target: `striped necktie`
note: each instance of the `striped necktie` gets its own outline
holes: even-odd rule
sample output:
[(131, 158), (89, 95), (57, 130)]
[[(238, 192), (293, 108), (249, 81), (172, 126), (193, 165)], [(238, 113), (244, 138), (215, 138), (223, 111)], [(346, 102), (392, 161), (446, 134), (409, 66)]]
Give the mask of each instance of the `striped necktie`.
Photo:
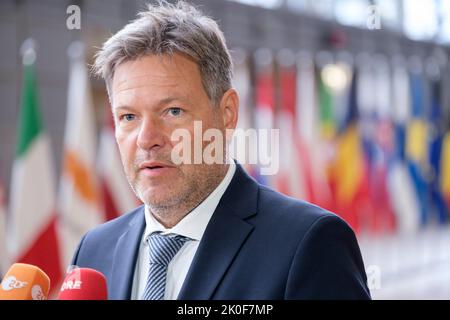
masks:
[(149, 246), (149, 271), (145, 290), (142, 299), (145, 300), (163, 300), (164, 298), (166, 282), (166, 277), (168, 264), (189, 238), (184, 237), (179, 235), (175, 236), (161, 235), (159, 232), (153, 233), (146, 239)]

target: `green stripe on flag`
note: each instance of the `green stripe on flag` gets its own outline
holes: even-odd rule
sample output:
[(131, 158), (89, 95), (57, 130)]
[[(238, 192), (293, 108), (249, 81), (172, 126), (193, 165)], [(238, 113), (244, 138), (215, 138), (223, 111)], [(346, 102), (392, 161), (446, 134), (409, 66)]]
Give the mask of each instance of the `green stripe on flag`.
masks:
[(335, 134), (334, 119), (333, 105), (333, 101), (332, 94), (330, 90), (323, 81), (319, 72), (318, 81), (319, 103), (319, 120), (321, 133), (324, 138), (328, 139), (332, 138)]
[(34, 138), (38, 136), (42, 128), (42, 123), (37, 96), (36, 73), (34, 64), (24, 65), (24, 72), (21, 107), (18, 126), (16, 150), (16, 157), (19, 157), (23, 155), (29, 147)]

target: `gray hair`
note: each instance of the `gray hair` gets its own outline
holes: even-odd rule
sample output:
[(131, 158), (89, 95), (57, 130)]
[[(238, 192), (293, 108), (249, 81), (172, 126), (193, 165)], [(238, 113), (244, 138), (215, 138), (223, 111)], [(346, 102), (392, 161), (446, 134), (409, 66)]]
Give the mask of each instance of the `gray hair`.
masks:
[(157, 5), (148, 5), (148, 10), (139, 13), (137, 19), (131, 22), (105, 42), (100, 51), (96, 54), (93, 72), (104, 79), (110, 99), (112, 98), (112, 81), (116, 67), (123, 62), (134, 60), (146, 55), (167, 55), (171, 56), (175, 53), (181, 53), (190, 57), (198, 64), (204, 88), (208, 97), (214, 104), (218, 105), (224, 93), (231, 88), (232, 70), (232, 62), (223, 34), (214, 20), (206, 16), (193, 6), (183, 1), (172, 4), (160, 0)]

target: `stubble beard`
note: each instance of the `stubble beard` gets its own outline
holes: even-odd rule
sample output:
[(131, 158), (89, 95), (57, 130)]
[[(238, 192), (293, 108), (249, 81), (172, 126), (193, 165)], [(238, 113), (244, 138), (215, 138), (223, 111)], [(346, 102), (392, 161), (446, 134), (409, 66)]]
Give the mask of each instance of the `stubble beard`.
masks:
[(140, 177), (132, 179), (127, 175), (128, 180), (135, 194), (148, 208), (157, 220), (165, 225), (173, 226), (182, 219), (207, 198), (210, 193), (220, 184), (226, 174), (228, 166), (227, 164), (216, 164), (210, 165), (204, 164), (194, 165), (204, 167), (199, 168), (188, 176), (184, 174), (184, 179), (182, 179), (183, 186), (177, 194), (161, 199), (152, 199), (144, 194), (145, 192), (140, 186)]

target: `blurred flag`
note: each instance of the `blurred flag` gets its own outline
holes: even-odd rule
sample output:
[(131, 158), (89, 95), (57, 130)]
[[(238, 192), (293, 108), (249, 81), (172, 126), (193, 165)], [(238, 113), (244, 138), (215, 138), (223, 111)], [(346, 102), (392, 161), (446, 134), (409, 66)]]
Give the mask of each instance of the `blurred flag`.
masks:
[(321, 68), (319, 65), (318, 87), (319, 119), (320, 127), (319, 125), (320, 134), (321, 138), (326, 141), (331, 143), (336, 134), (337, 129), (336, 128), (334, 112), (333, 101), (333, 97), (334, 95), (332, 89), (329, 85), (329, 81), (334, 81), (332, 76), (328, 76), (329, 79), (327, 83), (327, 74), (332, 73), (335, 67), (331, 64), (327, 64)]
[(327, 180), (326, 169), (326, 160), (324, 156), (326, 153), (326, 144), (321, 142), (319, 130), (319, 115), (316, 94), (317, 94), (315, 70), (314, 62), (311, 53), (307, 52), (301, 52), (297, 60), (296, 99), (295, 122), (295, 131), (298, 136), (297, 157), (301, 159), (301, 168), (305, 183), (306, 195), (307, 200), (324, 208), (333, 211), (331, 191)]
[(388, 188), (391, 195), (393, 209), (396, 217), (398, 231), (402, 233), (412, 233), (418, 230), (420, 225), (420, 204), (415, 193), (415, 187), (405, 162), (405, 145), (406, 127), (409, 120), (411, 108), (410, 91), (408, 73), (402, 58), (396, 57), (393, 63), (394, 67), (393, 72), (392, 86), (393, 99), (392, 103), (393, 111), (392, 117), (394, 126), (394, 149), (388, 177)]
[(277, 56), (279, 81), (280, 102), (281, 106), (276, 116), (276, 127), (280, 129), (280, 170), (276, 177), (276, 186), (277, 190), (290, 196), (309, 201), (311, 197), (311, 193), (308, 189), (307, 182), (305, 178), (306, 169), (303, 163), (308, 157), (306, 150), (303, 146), (300, 137), (297, 133), (295, 123), (296, 93), (296, 62), (295, 55), (291, 52), (287, 50), (281, 50)]
[(38, 266), (48, 275), (53, 283), (57, 283), (62, 277), (59, 251), (56, 230), (55, 197), (54, 178), (50, 142), (44, 131), (38, 99), (35, 65), (36, 54), (32, 40), (28, 39), (22, 46), (24, 71), (23, 82), (22, 100), (18, 126), (15, 160), (13, 165), (10, 204), (10, 214), (8, 218), (8, 230), (7, 245), (11, 254), (9, 263), (22, 262)]
[(100, 181), (102, 201), (103, 219), (107, 220), (111, 220), (128, 211), (136, 207), (140, 204), (126, 178), (122, 164), (118, 147), (115, 139), (114, 128), (114, 123), (109, 102), (106, 106), (105, 123), (101, 132), (99, 152), (98, 171), (100, 175)]
[(68, 93), (68, 104), (64, 144), (63, 165), (58, 201), (60, 218), (60, 228), (62, 244), (63, 260), (64, 265), (68, 266), (78, 243), (86, 232), (104, 220), (99, 205), (99, 196), (97, 180), (95, 172), (96, 146), (96, 140), (95, 119), (90, 90), (87, 70), (85, 65), (83, 43), (75, 42), (69, 46), (70, 66), (70, 73)]
[(441, 85), (440, 76), (438, 73), (438, 65), (430, 57), (430, 69), (435, 70), (435, 74), (430, 74), (431, 98), (431, 106), (429, 114), (430, 133), (429, 150), (430, 167), (431, 167), (430, 187), (431, 197), (430, 202), (434, 206), (428, 209), (435, 214), (438, 223), (443, 224), (448, 220), (448, 210), (444, 196), (440, 187), (441, 166), (442, 150), (443, 152), (444, 130), (443, 107), (441, 103)]
[(360, 233), (360, 226), (359, 215), (361, 210), (367, 207), (368, 196), (367, 171), (358, 127), (357, 123), (358, 119), (357, 96), (357, 73), (355, 68), (353, 74), (349, 90), (349, 95), (347, 113), (342, 130), (338, 135), (336, 154), (336, 158), (332, 177), (335, 185), (336, 211), (341, 216), (351, 225), (355, 232)]
[(441, 188), (444, 198), (446, 201), (448, 210), (450, 210), (450, 131), (448, 128), (443, 140), (441, 160)]
[[(441, 90), (442, 114), (443, 119), (444, 123), (444, 135), (442, 145), (442, 150), (440, 162), (441, 171), (440, 182), (441, 191), (445, 200), (446, 200), (448, 213), (450, 213), (450, 94), (449, 90)], [(441, 82), (442, 88), (450, 88), (450, 67), (446, 56), (442, 56), (443, 58), (441, 70)]]
[(336, 210), (336, 204), (332, 173), (332, 169), (335, 158), (335, 154), (336, 148), (335, 144), (336, 130), (334, 119), (333, 104), (333, 94), (332, 89), (325, 81), (324, 70), (330, 66), (330, 63), (325, 64), (318, 62), (317, 65), (317, 102), (318, 124), (318, 135), (320, 142), (320, 149), (322, 161), (323, 164), (321, 169), (325, 175), (327, 185), (331, 195), (331, 206), (327, 207), (327, 209), (337, 213)]
[(4, 273), (6, 273), (8, 267), (7, 263), (7, 259), (6, 236), (6, 201), (5, 194), (3, 186), (0, 181), (0, 252), (3, 252), (0, 256), (0, 277), (2, 277)]
[(427, 177), (427, 167), (429, 163), (428, 154), (428, 132), (429, 128), (425, 121), (424, 90), (424, 85), (421, 73), (414, 69), (410, 76), (412, 105), (411, 119), (408, 125), (406, 133), (406, 157), (408, 168), (414, 184), (416, 196), (419, 201), (420, 209), (420, 220), (422, 225), (427, 224), (429, 217), (429, 193)]
[(256, 127), (258, 130), (258, 166), (255, 166), (255, 178), (261, 183), (276, 188), (274, 175), (262, 175), (261, 173), (262, 167), (268, 167), (272, 155), (270, 147), (270, 130), (274, 129), (275, 119), (275, 102), (273, 60), (272, 53), (267, 49), (258, 49), (255, 53), (256, 82), (255, 95), (255, 102), (256, 106), (255, 111), (256, 115), (255, 120)]
[(233, 85), (239, 95), (239, 109), (237, 129), (235, 133), (235, 138), (230, 146), (230, 150), (231, 156), (235, 158), (239, 163), (243, 165), (246, 170), (250, 175), (255, 176), (255, 165), (257, 162), (257, 144), (247, 140), (246, 135), (248, 129), (254, 129), (252, 118), (251, 84), (249, 63), (247, 54), (242, 49), (235, 49), (233, 52), (233, 60), (234, 70)]
[(373, 56), (364, 52), (359, 54), (356, 58), (358, 73), (357, 93), (358, 123), (362, 148), (363, 150), (367, 173), (369, 200), (366, 204), (366, 207), (362, 208), (359, 217), (362, 231), (374, 234), (378, 233), (377, 221), (379, 215), (375, 208), (376, 204), (373, 194), (373, 176), (375, 172), (374, 168), (376, 163), (376, 139), (375, 135), (376, 129), (376, 91), (374, 90), (376, 83), (374, 73)]
[(375, 69), (374, 76), (375, 106), (374, 141), (374, 150), (371, 177), (370, 177), (372, 202), (375, 211), (374, 218), (375, 218), (374, 231), (381, 232), (392, 232), (395, 227), (395, 214), (392, 208), (391, 196), (396, 196), (389, 193), (388, 187), (389, 163), (393, 155), (394, 147), (394, 137), (392, 120), (391, 89), (391, 80), (389, 64), (384, 56), (380, 55), (373, 60)]

